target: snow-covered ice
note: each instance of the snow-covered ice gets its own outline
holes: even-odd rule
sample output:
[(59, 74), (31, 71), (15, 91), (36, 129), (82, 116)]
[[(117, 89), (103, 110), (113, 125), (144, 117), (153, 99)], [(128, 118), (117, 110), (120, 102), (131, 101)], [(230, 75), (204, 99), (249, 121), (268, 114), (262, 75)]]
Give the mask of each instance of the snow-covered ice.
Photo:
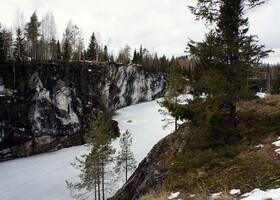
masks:
[[(75, 157), (86, 153), (87, 151), (85, 146), (78, 146), (60, 150), (55, 152), (47, 153), (8, 161), (0, 163), (0, 200), (7, 200), (71, 200), (70, 193), (66, 186), (65, 179), (71, 182), (75, 182), (79, 181), (78, 175), (79, 171), (71, 166), (70, 163), (75, 161)], [(160, 120), (164, 117), (158, 113), (159, 106), (156, 101), (152, 101), (124, 108), (116, 111), (115, 119), (119, 122), (121, 133), (128, 129), (132, 135), (133, 139), (133, 143), (132, 150), (138, 163), (144, 158), (153, 146), (162, 138), (171, 132), (171, 130), (163, 130), (162, 128), (163, 122)], [(119, 141), (117, 139), (113, 144), (114, 148), (118, 146)], [(131, 123), (127, 122), (132, 119)]]
[[(0, 200), (7, 200), (71, 200), (70, 193), (66, 186), (65, 179), (71, 182), (75, 182), (79, 181), (78, 177), (79, 171), (74, 168), (70, 165), (71, 162), (75, 162), (75, 157), (86, 153), (87, 151), (85, 146), (78, 146), (60, 150), (55, 152), (42, 154), (8, 161), (0, 163)], [(128, 129), (131, 132), (133, 139), (132, 151), (134, 152), (136, 159), (138, 163), (144, 158), (153, 146), (155, 144), (162, 138), (171, 132), (171, 129), (167, 130), (162, 129), (163, 122), (160, 120), (164, 117), (158, 113), (159, 106), (156, 101), (152, 101), (128, 107), (116, 111), (115, 119), (119, 122), (121, 133)], [(280, 200), (280, 188), (278, 189), (263, 191), (256, 189), (251, 192), (246, 194), (246, 200), (261, 200), (267, 198), (271, 198), (274, 200)], [(113, 146), (118, 147), (118, 139), (114, 141)], [(173, 192), (172, 196), (176, 196), (178, 194)], [(121, 183), (116, 184), (121, 186)]]

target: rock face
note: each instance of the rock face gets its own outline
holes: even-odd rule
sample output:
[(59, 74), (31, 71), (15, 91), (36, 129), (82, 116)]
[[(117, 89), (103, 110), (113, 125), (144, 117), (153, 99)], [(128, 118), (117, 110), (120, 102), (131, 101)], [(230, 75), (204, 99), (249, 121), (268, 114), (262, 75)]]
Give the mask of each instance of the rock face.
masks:
[[(138, 102), (151, 100), (164, 95), (166, 84), (166, 75), (162, 74), (151, 74), (145, 71), (143, 68), (132, 65), (126, 66), (120, 66), (114, 63), (71, 63), (66, 65), (61, 63), (39, 63), (31, 65), (22, 65), (15, 67), (15, 63), (7, 63), (7, 67), (4, 75), (0, 74), (0, 160), (6, 158), (27, 156), (33, 154), (56, 150), (62, 148), (80, 144), (82, 143), (82, 139), (83, 131), (86, 127), (88, 117), (94, 108), (108, 106), (112, 111), (119, 108), (138, 103)], [(9, 87), (14, 89), (6, 89)]]
[(116, 67), (111, 65), (109, 69), (107, 77), (103, 81), (100, 86), (100, 90), (104, 96), (107, 101), (107, 106), (113, 109), (113, 110), (138, 103), (142, 101), (150, 101), (163, 96), (165, 92), (166, 80), (166, 76), (163, 74), (152, 74), (134, 65)]

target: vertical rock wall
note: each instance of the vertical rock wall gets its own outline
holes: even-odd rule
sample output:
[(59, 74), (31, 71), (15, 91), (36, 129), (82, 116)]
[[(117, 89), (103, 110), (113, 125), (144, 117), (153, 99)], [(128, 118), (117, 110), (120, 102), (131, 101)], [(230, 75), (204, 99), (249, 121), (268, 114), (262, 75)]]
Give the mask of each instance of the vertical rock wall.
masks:
[(114, 63), (71, 63), (67, 65), (60, 63), (39, 63), (31, 65), (24, 65), (17, 67), (16, 73), (21, 73), (21, 79), (15, 81), (16, 86), (11, 89), (7, 89), (8, 78), (12, 79), (14, 63), (8, 63), (7, 72), (5, 76), (0, 74), (0, 153), (0, 159), (27, 156), (33, 154), (56, 150), (66, 147), (77, 145), (82, 143), (83, 131), (87, 125), (87, 119), (93, 109), (106, 105), (113, 111), (113, 110), (143, 101), (148, 101), (163, 96), (165, 92), (166, 82), (166, 74), (150, 74), (141, 67), (132, 65), (126, 66), (120, 66)]

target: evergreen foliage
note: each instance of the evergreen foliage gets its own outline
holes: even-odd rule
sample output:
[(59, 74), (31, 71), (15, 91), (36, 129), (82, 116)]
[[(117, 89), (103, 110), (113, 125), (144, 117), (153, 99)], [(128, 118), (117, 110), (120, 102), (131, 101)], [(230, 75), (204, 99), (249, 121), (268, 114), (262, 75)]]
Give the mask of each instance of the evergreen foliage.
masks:
[(191, 41), (188, 45), (188, 52), (197, 59), (196, 67), (191, 80), (191, 86), (194, 99), (189, 101), (188, 104), (180, 106), (180, 108), (172, 104), (166, 105), (169, 111), (174, 112), (180, 109), (180, 118), (190, 120), (199, 127), (203, 126), (208, 131), (213, 132), (214, 135), (228, 143), (230, 139), (235, 133), (235, 129), (237, 124), (236, 109), (237, 102), (252, 98), (252, 94), (246, 84), (247, 77), (250, 76), (251, 68), (259, 65), (260, 58), (266, 57), (270, 51), (264, 51), (264, 46), (258, 46), (255, 36), (247, 36), (248, 28), (248, 19), (244, 16), (247, 9), (257, 6), (264, 1), (231, 0), (233, 1), (221, 0), (208, 0), (206, 1), (198, 0), (197, 7), (190, 7), (193, 14), (199, 19), (205, 19), (207, 24), (212, 24), (214, 28), (207, 34), (203, 42), (198, 42)]
[(90, 39), (87, 51), (87, 59), (90, 60), (96, 60), (97, 50), (97, 44), (98, 46), (97, 41), (95, 35), (95, 33), (93, 32)]
[(178, 121), (180, 114), (180, 110), (175, 110), (178, 109), (181, 102), (178, 97), (179, 97), (180, 93), (183, 93), (184, 88), (186, 84), (186, 81), (181, 68), (180, 64), (177, 59), (177, 61), (171, 66), (170, 74), (168, 80), (168, 84), (166, 93), (162, 102), (158, 103), (163, 107), (168, 107), (168, 105), (172, 105), (176, 109), (169, 108), (169, 112), (164, 109), (160, 109), (161, 114), (166, 115), (171, 115), (174, 119), (175, 120), (164, 119), (165, 122), (166, 120), (166, 125), (164, 125), (164, 128), (171, 124), (174, 120), (175, 128), (176, 132), (178, 127), (177, 122)]
[(61, 47), (59, 39), (56, 44), (56, 60), (57, 60), (62, 58)]
[(71, 57), (71, 52), (72, 50), (69, 39), (66, 38), (64, 41), (63, 46), (63, 61), (68, 62), (69, 62), (69, 61)]
[(3, 34), (1, 28), (1, 22), (0, 24), (0, 61), (3, 61), (4, 59), (4, 41)]
[(26, 38), (28, 43), (29, 55), (31, 57), (34, 59), (37, 59), (39, 54), (39, 44), (40, 28), (41, 22), (38, 21), (38, 18), (36, 12), (34, 12), (30, 18), (30, 21), (26, 24), (25, 31)]
[(104, 62), (109, 61), (108, 49), (106, 45), (105, 44), (104, 48), (102, 61)]
[(19, 60), (17, 61), (23, 60), (25, 50), (24, 47), (24, 38), (22, 32), (22, 30), (18, 27), (16, 31), (16, 40), (14, 46), (15, 47), (14, 50), (14, 55), (15, 59)]

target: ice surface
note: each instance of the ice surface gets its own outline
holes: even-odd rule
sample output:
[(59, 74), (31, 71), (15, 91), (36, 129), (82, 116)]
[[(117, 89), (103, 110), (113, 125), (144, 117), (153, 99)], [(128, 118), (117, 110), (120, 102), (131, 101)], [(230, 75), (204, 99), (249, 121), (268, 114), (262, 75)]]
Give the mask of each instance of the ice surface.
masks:
[[(0, 163), (0, 200), (33, 200), (37, 199), (44, 200), (71, 200), (70, 193), (66, 186), (65, 179), (71, 182), (75, 182), (79, 181), (78, 177), (79, 171), (74, 168), (70, 165), (71, 162), (75, 162), (75, 157), (83, 154), (87, 152), (86, 147), (82, 146), (78, 146), (60, 150), (55, 152), (42, 154), (24, 158), (17, 159)], [(134, 153), (138, 163), (144, 158), (153, 146), (162, 138), (172, 131), (168, 130), (162, 130), (162, 117), (158, 112), (159, 106), (155, 101), (143, 103), (118, 110), (116, 113), (115, 119), (119, 122), (121, 133), (128, 129), (131, 133), (133, 138), (133, 143), (132, 150)], [(113, 146), (117, 147), (119, 140), (114, 141)], [(132, 120), (132, 122), (128, 124), (127, 120)], [(120, 186), (122, 183), (116, 184)]]

